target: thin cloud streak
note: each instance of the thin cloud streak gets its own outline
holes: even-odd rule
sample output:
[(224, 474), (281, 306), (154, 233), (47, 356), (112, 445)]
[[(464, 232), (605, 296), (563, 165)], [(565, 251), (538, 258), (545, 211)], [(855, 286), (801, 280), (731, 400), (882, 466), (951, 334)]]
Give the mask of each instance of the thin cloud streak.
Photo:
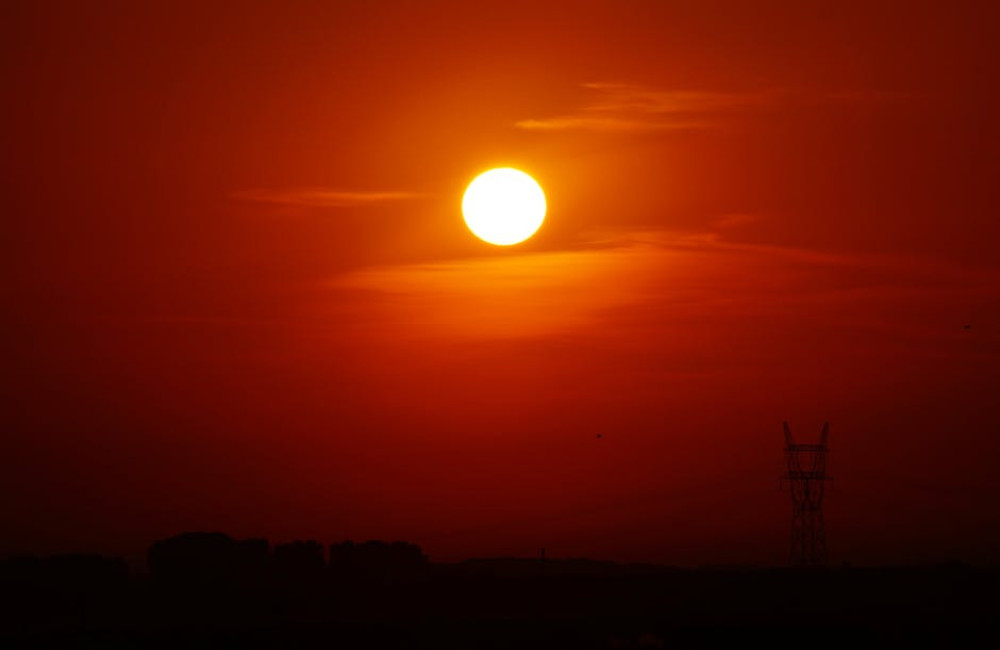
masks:
[(243, 190), (232, 194), (232, 198), (243, 201), (298, 207), (314, 207), (343, 208), (412, 200), (424, 196), (419, 193), (399, 191), (350, 191), (320, 188), (303, 188), (283, 190), (261, 189)]
[(636, 85), (613, 83), (589, 83), (581, 85), (595, 94), (590, 103), (568, 114), (539, 119), (527, 119), (516, 122), (516, 126), (521, 129), (543, 131), (578, 130), (623, 132), (665, 131), (710, 128), (717, 125), (722, 114), (738, 110), (773, 105), (776, 101), (777, 93), (769, 92), (747, 93), (732, 93), (689, 91), (664, 91)]
[(790, 106), (832, 105), (866, 107), (881, 106), (906, 99), (905, 94), (863, 90), (853, 90), (819, 93), (783, 89), (743, 93), (678, 90), (664, 90), (638, 85), (618, 83), (585, 83), (580, 86), (590, 92), (590, 101), (564, 114), (549, 117), (524, 119), (514, 123), (517, 128), (534, 131), (659, 132), (718, 128), (737, 115), (756, 110)]
[[(949, 265), (933, 266), (885, 256), (846, 255), (806, 249), (726, 242), (715, 233), (635, 232), (615, 245), (605, 240), (599, 248), (529, 254), (512, 258), (471, 259), (429, 264), (361, 268), (327, 282), (327, 287), (340, 294), (339, 307), (361, 318), (358, 332), (386, 328), (397, 338), (436, 339), (517, 339), (607, 331), (596, 324), (612, 322), (618, 330), (632, 318), (623, 315), (637, 312), (637, 322), (629, 324), (647, 333), (674, 319), (690, 318), (691, 322), (724, 314), (737, 323), (743, 318), (780, 320), (799, 310), (807, 317), (820, 312), (845, 326), (871, 333), (888, 329), (901, 337), (961, 336), (962, 315), (972, 306), (996, 299), (996, 290), (980, 274)], [(900, 318), (901, 313), (920, 313), (920, 319)]]

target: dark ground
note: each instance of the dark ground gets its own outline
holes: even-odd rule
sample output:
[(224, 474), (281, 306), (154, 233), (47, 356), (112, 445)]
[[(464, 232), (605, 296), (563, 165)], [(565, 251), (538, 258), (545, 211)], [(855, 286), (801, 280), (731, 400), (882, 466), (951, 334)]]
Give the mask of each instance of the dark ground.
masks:
[(914, 568), (846, 568), (813, 570), (724, 568), (692, 570), (586, 561), (482, 560), (446, 565), (415, 561), (394, 567), (306, 562), (319, 546), (293, 548), (282, 560), (254, 568), (195, 566), (193, 571), (159, 568), (148, 575), (131, 575), (119, 560), (88, 556), (11, 559), (2, 564), (3, 613), (0, 643), (3, 647), (168, 648), (657, 648), (710, 648), (765, 643), (771, 648), (884, 646), (957, 647), (999, 647), (1000, 572), (957, 565)]

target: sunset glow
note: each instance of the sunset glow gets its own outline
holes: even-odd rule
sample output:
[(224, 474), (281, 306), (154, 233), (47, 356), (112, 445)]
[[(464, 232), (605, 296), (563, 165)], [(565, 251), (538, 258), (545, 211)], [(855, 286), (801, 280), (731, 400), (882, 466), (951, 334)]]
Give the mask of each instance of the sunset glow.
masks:
[[(681, 566), (788, 566), (793, 509), (779, 479), (787, 470), (783, 421), (801, 444), (813, 444), (828, 421), (831, 485), (824, 510), (831, 566), (1000, 562), (1000, 218), (996, 152), (1000, 149), (1000, 3), (615, 0), (357, 2), (9, 0), (3, 3), (0, 231), (6, 316), (0, 556), (100, 551), (144, 560), (150, 542), (187, 531), (220, 531), (240, 539), (413, 542), (437, 563), (476, 558), (577, 558)], [(515, 592), (498, 591), (496, 602), (517, 603)]]

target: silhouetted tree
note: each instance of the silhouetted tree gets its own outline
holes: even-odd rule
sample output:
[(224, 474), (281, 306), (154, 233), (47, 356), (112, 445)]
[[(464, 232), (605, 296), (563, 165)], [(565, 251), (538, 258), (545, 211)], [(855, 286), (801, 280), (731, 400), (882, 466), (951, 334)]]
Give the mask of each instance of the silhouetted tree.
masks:
[(270, 561), (269, 550), (269, 544), (267, 540), (262, 538), (251, 538), (238, 541), (236, 550), (237, 556), (237, 561), (243, 570), (257, 571), (261, 571), (268, 567)]
[(330, 548), (330, 570), (338, 578), (350, 580), (394, 581), (406, 581), (422, 579), (426, 576), (427, 559), (418, 546), (404, 542), (389, 543), (378, 540), (372, 540), (359, 544), (349, 541), (333, 544)]
[(173, 537), (155, 542), (148, 552), (148, 565), (154, 578), (161, 581), (206, 582), (241, 582), (262, 578), (269, 564), (268, 541), (261, 539), (237, 541), (222, 533), (196, 532), (187, 532)]
[(287, 575), (292, 575), (300, 577), (309, 576), (319, 576), (325, 572), (326, 564), (324, 557), (324, 548), (318, 541), (312, 540), (305, 541), (297, 540), (286, 544), (276, 545), (274, 557), (275, 565), (278, 570)]

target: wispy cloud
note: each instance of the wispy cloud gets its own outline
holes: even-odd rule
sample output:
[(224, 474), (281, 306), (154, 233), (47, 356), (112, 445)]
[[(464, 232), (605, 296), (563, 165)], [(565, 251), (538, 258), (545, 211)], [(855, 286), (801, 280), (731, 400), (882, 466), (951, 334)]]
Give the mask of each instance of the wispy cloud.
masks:
[(614, 83), (589, 83), (582, 86), (591, 91), (592, 101), (566, 114), (544, 118), (522, 120), (516, 123), (517, 128), (542, 131), (578, 130), (621, 132), (685, 130), (717, 126), (722, 115), (737, 110), (770, 105), (775, 102), (776, 94), (767, 92), (749, 93), (735, 93), (688, 91), (666, 91), (637, 85)]
[(638, 85), (618, 83), (589, 83), (581, 85), (587, 91), (589, 100), (568, 112), (553, 116), (520, 120), (515, 125), (521, 129), (539, 131), (647, 132), (704, 129), (722, 126), (736, 115), (757, 109), (794, 106), (836, 105), (840, 106), (875, 107), (906, 99), (906, 95), (861, 89), (854, 89), (828, 92), (782, 89), (753, 92), (716, 92), (681, 90), (665, 90)]
[(301, 188), (297, 189), (257, 189), (245, 190), (233, 193), (232, 197), (238, 200), (287, 206), (341, 208), (410, 200), (420, 198), (423, 194), (400, 191), (356, 191), (322, 188)]
[[(878, 341), (890, 334), (906, 341), (961, 338), (963, 318), (970, 306), (994, 299), (997, 291), (983, 277), (963, 269), (883, 256), (849, 255), (798, 248), (727, 242), (717, 232), (675, 233), (655, 231), (629, 234), (615, 241), (604, 237), (596, 247), (501, 257), (358, 269), (331, 280), (327, 287), (339, 293), (337, 322), (342, 326), (356, 317), (359, 336), (380, 332), (396, 340), (521, 339), (552, 336), (614, 337), (631, 331), (637, 340), (661, 337), (662, 331), (712, 322), (726, 332), (763, 321), (780, 328), (815, 324), (809, 319), (827, 318), (816, 337), (838, 326)], [(811, 338), (809, 334), (782, 331), (795, 340)]]
[(741, 213), (731, 213), (720, 216), (712, 221), (712, 228), (717, 231), (727, 231), (741, 228), (762, 221), (762, 216), (757, 214)]

